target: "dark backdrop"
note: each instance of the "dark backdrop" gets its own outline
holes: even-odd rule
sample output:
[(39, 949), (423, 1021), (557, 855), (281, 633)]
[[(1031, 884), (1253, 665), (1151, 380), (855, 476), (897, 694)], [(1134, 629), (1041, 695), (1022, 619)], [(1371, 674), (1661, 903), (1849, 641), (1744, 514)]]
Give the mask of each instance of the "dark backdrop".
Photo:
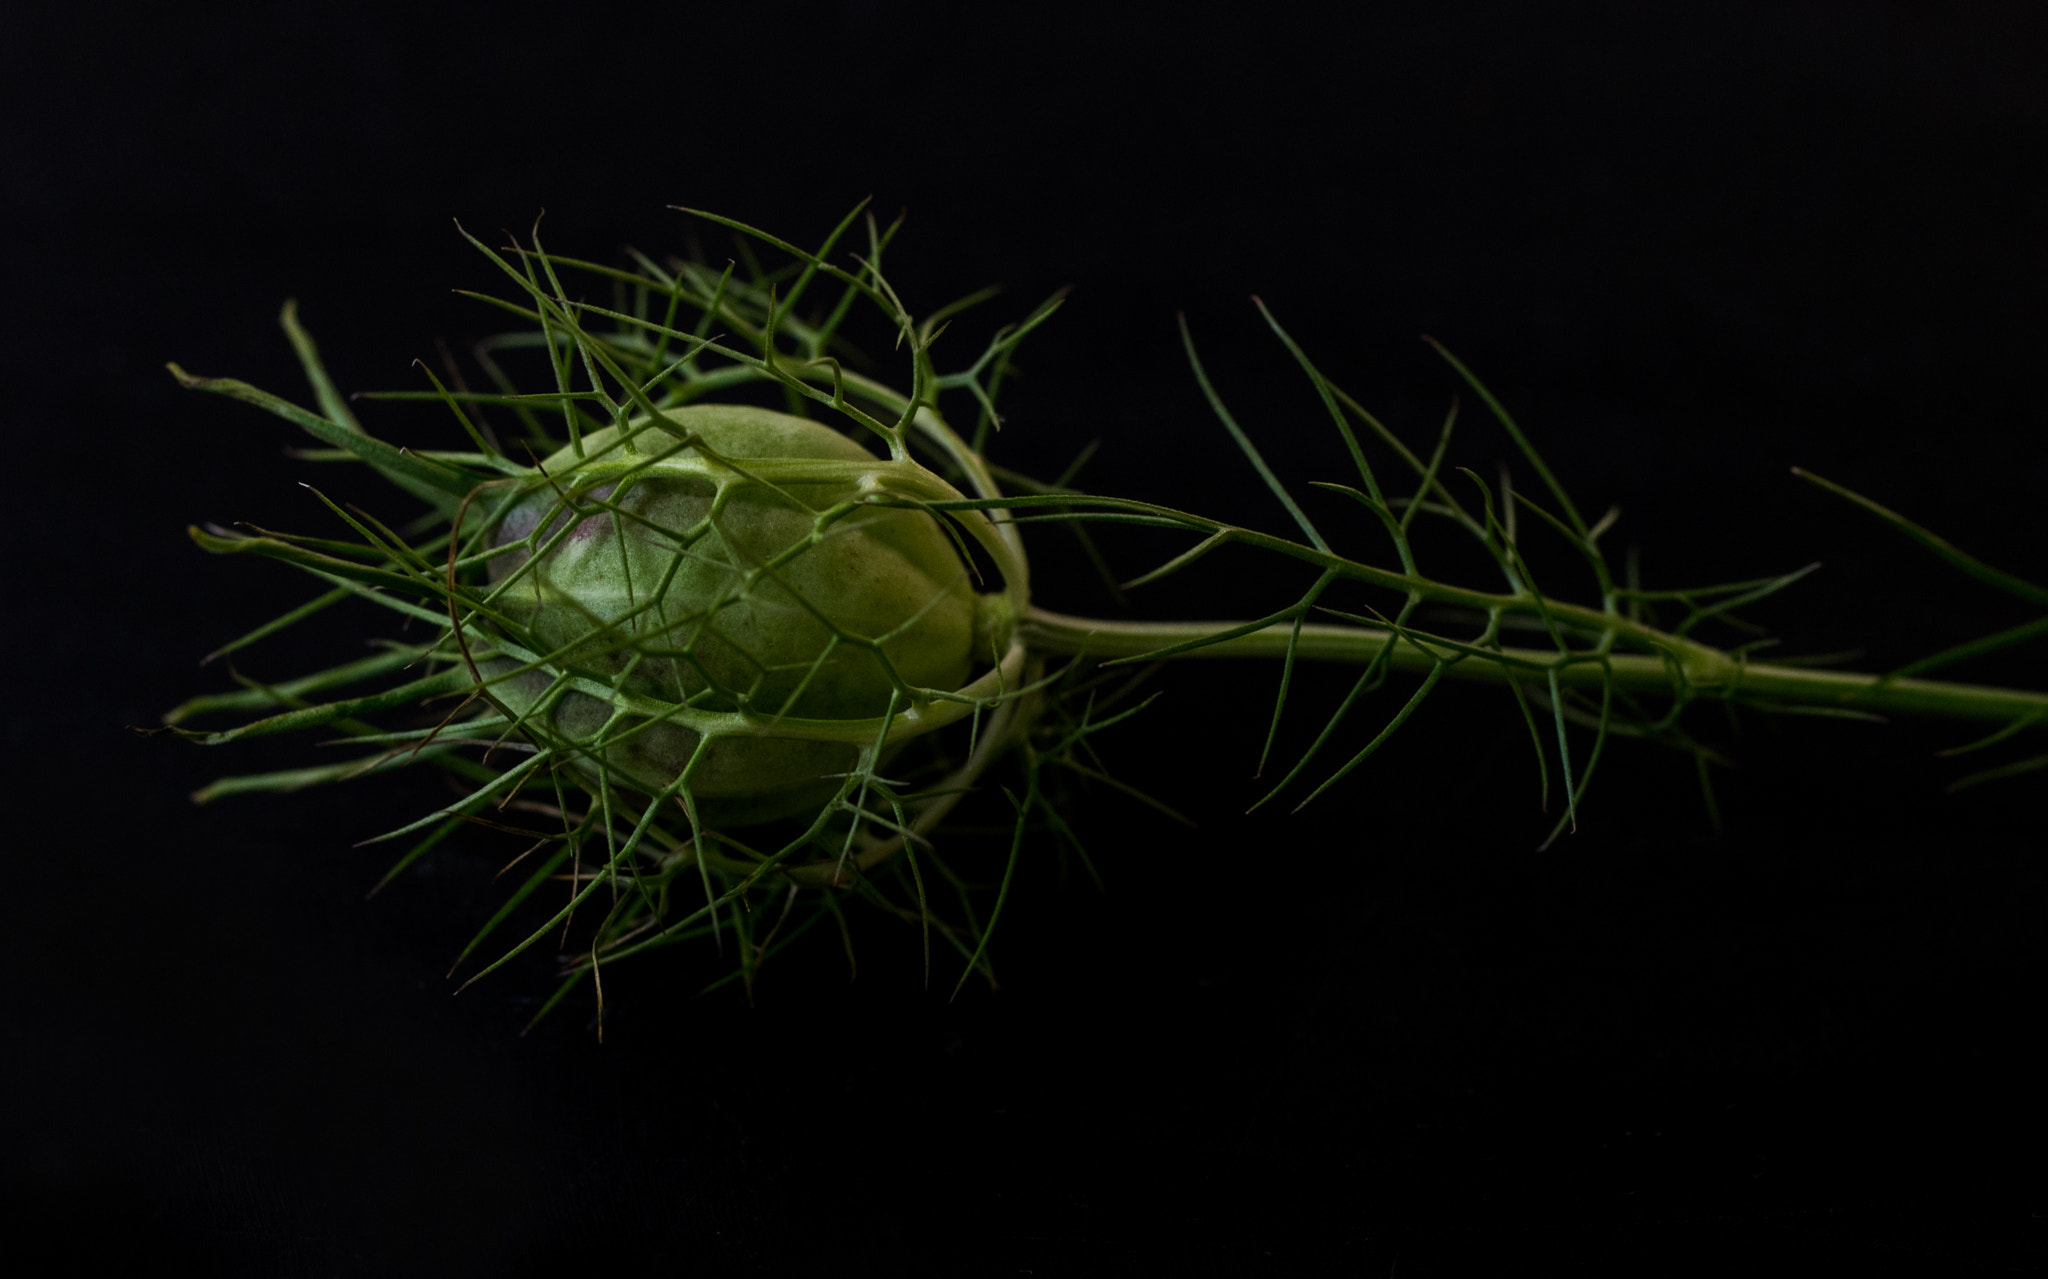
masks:
[[(524, 230), (543, 207), (551, 247), (600, 257), (680, 246), (692, 203), (814, 241), (858, 198), (911, 215), (891, 265), (914, 309), (1001, 281), (989, 323), (1073, 284), (1069, 306), (1027, 349), (1001, 457), (1049, 472), (1099, 438), (1088, 485), (1283, 527), (1191, 385), (1173, 324), (1186, 311), (1223, 391), (1293, 483), (1341, 470), (1321, 412), (1249, 306), (1258, 292), (1331, 373), (1413, 439), (1427, 436), (1456, 386), (1416, 335), (1442, 338), (1492, 382), (1591, 511), (1615, 501), (1652, 577), (1698, 583), (1827, 564), (1759, 616), (1806, 653), (1856, 647), (1879, 669), (2026, 616), (1787, 472), (1801, 464), (1874, 495), (2021, 574), (2042, 572), (2039, 368), (2048, 267), (2048, 31), (2023, 3), (1373, 5), (1332, 24), (1274, 5), (929, 7), (885, 2), (605, 12), (566, 6), (245, 5), (234, 17), (127, 22), (17, 5), (3, 16), (11, 525), (26, 538), (4, 563), (11, 777), (4, 1128), (14, 1252), (83, 1273), (128, 1250), (218, 1274), (560, 1274), (630, 1263), (711, 1274), (1432, 1274), (1752, 1269), (1760, 1258), (1861, 1273), (2024, 1273), (2044, 1261), (2038, 1044), (2044, 888), (2038, 782), (1942, 794), (1966, 763), (1930, 757), (1967, 731), (1796, 720), (1701, 724), (1735, 757), (1712, 829), (1681, 757), (1617, 745), (1575, 834), (1546, 853), (1520, 722), (1501, 696), (1449, 688), (1349, 787), (1297, 816), (1245, 815), (1268, 669), (1166, 671), (1155, 707), (1103, 740), (1105, 760), (1199, 822), (1187, 832), (1105, 791), (1075, 801), (1107, 888), (1028, 856), (998, 947), (1003, 989), (922, 990), (908, 938), (874, 928), (856, 981), (828, 941), (770, 972), (753, 1007), (731, 989), (695, 1000), (705, 957), (659, 958), (609, 981), (605, 1043), (575, 1001), (523, 1039), (544, 959), (450, 998), (445, 964), (491, 907), (502, 845), (479, 831), (367, 903), (386, 854), (350, 845), (439, 794), (402, 780), (193, 809), (183, 796), (215, 775), (278, 763), (126, 732), (225, 678), (197, 658), (305, 593), (282, 567), (205, 559), (180, 532), (198, 519), (320, 528), (273, 420), (174, 388), (163, 361), (302, 395), (274, 313), (295, 295), (344, 389), (411, 386), (410, 360), (495, 327), (449, 289), (492, 283), (450, 224)], [(1291, 586), (1250, 558), (1135, 599), (1140, 616), (1271, 608)], [(1112, 608), (1066, 540), (1041, 536), (1040, 596), (1053, 607)], [(1489, 474), (1505, 448), (1469, 413), (1466, 461)], [(2008, 659), (1966, 673), (2038, 684), (2038, 667)], [(284, 648), (245, 663), (259, 679), (291, 671)], [(1307, 671), (1304, 694), (1328, 698), (1346, 677)]]

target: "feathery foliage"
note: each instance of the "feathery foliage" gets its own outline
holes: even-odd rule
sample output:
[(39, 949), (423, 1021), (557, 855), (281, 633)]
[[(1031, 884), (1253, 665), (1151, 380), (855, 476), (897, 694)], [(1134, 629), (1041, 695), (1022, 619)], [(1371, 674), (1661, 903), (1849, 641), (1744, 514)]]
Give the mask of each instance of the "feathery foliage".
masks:
[[(464, 797), (371, 838), (403, 847), (385, 883), (468, 822), (506, 832), (524, 848), (505, 868), (513, 888), (455, 960), (473, 981), (537, 944), (564, 952), (560, 999), (609, 963), (676, 943), (716, 937), (749, 990), (763, 962), (828, 920), (853, 949), (843, 904), (854, 897), (921, 931), (929, 975), (935, 950), (993, 981), (989, 942), (1020, 866), (1050, 842), (1097, 870), (1059, 798), (1072, 781), (1119, 786), (1090, 740), (1141, 708), (1139, 675), (1166, 658), (1261, 657), (1280, 664), (1256, 759), (1266, 787), (1251, 806), (1310, 804), (1341, 789), (1449, 679), (1498, 685), (1527, 731), (1550, 845), (1579, 822), (1594, 777), (1614, 738), (1646, 738), (1690, 757), (1712, 815), (1711, 769), (1722, 760), (1684, 721), (1700, 701), (1833, 716), (1938, 715), (1992, 725), (1963, 751), (1995, 751), (2048, 722), (2048, 694), (1927, 681), (1927, 672), (2048, 634), (2048, 615), (1879, 675), (1754, 660), (1762, 641), (1712, 645), (1703, 634), (1748, 627), (1739, 614), (1811, 570), (1689, 589), (1649, 589), (1602, 544), (1617, 512), (1589, 521), (1505, 408), (1453, 354), (1436, 348), (1536, 480), (1531, 490), (1451, 464), (1457, 403), (1429, 440), (1411, 445), (1336, 385), (1262, 303), (1258, 311), (1315, 392), (1352, 473), (1312, 487), (1360, 507), (1387, 542), (1380, 555), (1339, 551), (1214, 388), (1184, 320), (1185, 353), (1210, 408), (1293, 527), (1283, 535), (1014, 475), (986, 461), (1018, 345), (1060, 307), (1059, 295), (994, 333), (963, 368), (939, 373), (933, 344), (987, 289), (920, 319), (906, 311), (880, 265), (897, 232), (856, 208), (812, 251), (712, 214), (693, 214), (734, 232), (739, 266), (633, 256), (628, 268), (550, 254), (535, 233), (498, 248), (466, 237), (506, 281), (504, 296), (472, 295), (525, 326), (475, 346), (480, 392), (453, 365), (425, 389), (356, 398), (440, 405), (474, 446), (464, 451), (405, 450), (367, 433), (287, 303), (281, 320), (314, 392), (311, 409), (230, 379), (176, 377), (266, 410), (319, 440), (309, 459), (368, 464), (424, 511), (396, 522), (321, 497), (337, 526), (321, 537), (208, 526), (191, 534), (208, 551), (279, 558), (322, 583), (307, 603), (219, 647), (207, 660), (273, 644), (351, 600), (405, 620), (414, 639), (321, 672), (192, 699), (164, 717), (172, 730), (214, 746), (309, 728), (340, 736), (348, 758), (215, 781), (194, 798), (298, 789), (421, 764), (449, 771)], [(1121, 585), (1133, 592), (1234, 544), (1300, 563), (1314, 580), (1294, 601), (1257, 619), (1160, 623), (1071, 617), (1037, 605), (1022, 533), (1034, 523), (1066, 524), (1101, 565), (1091, 530), (1135, 525), (1187, 535), (1185, 550)], [(1007, 798), (1008, 853), (987, 883), (954, 862), (941, 827), (965, 795), (994, 788)], [(1300, 661), (1350, 662), (1360, 671), (1291, 760), (1277, 758)], [(1984, 565), (1884, 507), (1807, 473), (1978, 580), (2043, 608), (2048, 590)], [(908, 370), (901, 389), (872, 374), (841, 332), (858, 307), (884, 317)], [(1532, 524), (1568, 546), (1598, 598), (1581, 604), (1554, 593), (1555, 566), (1530, 562)], [(1432, 574), (1426, 531), (1476, 545), (1494, 580), (1463, 584)], [(1960, 779), (1958, 787), (2048, 768), (2048, 755), (2020, 755)], [(509, 940), (499, 933), (529, 901), (555, 902), (542, 923)], [(1347, 722), (1387, 704), (1364, 746), (1339, 749)], [(732, 402), (765, 389), (780, 397), (778, 411)], [(941, 405), (973, 416), (963, 435)]]

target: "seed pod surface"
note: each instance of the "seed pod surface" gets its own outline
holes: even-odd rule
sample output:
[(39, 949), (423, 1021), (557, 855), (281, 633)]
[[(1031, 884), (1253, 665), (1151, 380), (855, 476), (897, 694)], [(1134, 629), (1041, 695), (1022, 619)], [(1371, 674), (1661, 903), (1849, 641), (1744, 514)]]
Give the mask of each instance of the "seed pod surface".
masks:
[[(775, 476), (777, 462), (881, 463), (848, 436), (809, 420), (750, 406), (701, 405), (667, 411), (667, 428), (635, 419), (630, 453), (613, 427), (585, 436), (581, 456), (566, 448), (541, 464), (548, 478), (502, 512), (489, 533), (492, 548), (518, 546), (489, 561), (496, 606), (512, 637), (547, 659), (545, 667), (491, 683), (489, 692), (506, 710), (529, 719), (529, 735), (557, 746), (579, 743), (586, 770), (600, 757), (613, 780), (652, 793), (675, 781), (699, 749), (701, 734), (677, 722), (624, 712), (597, 696), (556, 686), (564, 673), (602, 682), (627, 695), (706, 710), (748, 712), (757, 722), (750, 734), (714, 737), (687, 782), (701, 818), (715, 825), (739, 825), (798, 814), (829, 799), (858, 758), (853, 744), (776, 734), (774, 719), (847, 720), (883, 716), (900, 689), (958, 689), (973, 667), (977, 602), (965, 563), (934, 516), (914, 510), (850, 504), (862, 494), (858, 466), (815, 467), (793, 478)], [(502, 659), (487, 664), (486, 677), (502, 676), (517, 665)]]

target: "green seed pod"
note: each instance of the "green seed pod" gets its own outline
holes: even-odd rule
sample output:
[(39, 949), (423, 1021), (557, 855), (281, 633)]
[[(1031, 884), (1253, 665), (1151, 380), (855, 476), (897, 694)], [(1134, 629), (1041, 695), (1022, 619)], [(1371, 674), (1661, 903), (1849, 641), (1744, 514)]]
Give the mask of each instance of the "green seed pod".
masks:
[[(536, 669), (502, 657), (489, 663), (490, 695), (541, 744), (573, 743), (587, 772), (605, 771), (645, 793), (660, 793), (686, 774), (698, 817), (712, 825), (733, 826), (796, 815), (829, 800), (858, 759), (855, 743), (805, 736), (790, 721), (872, 720), (902, 708), (908, 690), (952, 691), (967, 681), (976, 650), (977, 602), (967, 566), (934, 515), (864, 503), (863, 473), (883, 464), (859, 443), (817, 422), (749, 406), (703, 404), (593, 433), (541, 463), (545, 478), (504, 508), (490, 529), (492, 597), (506, 631), (548, 660)], [(648, 704), (746, 717), (755, 727), (746, 733), (712, 737), (679, 719), (644, 713)], [(606, 699), (569, 685), (571, 673), (640, 700)]]

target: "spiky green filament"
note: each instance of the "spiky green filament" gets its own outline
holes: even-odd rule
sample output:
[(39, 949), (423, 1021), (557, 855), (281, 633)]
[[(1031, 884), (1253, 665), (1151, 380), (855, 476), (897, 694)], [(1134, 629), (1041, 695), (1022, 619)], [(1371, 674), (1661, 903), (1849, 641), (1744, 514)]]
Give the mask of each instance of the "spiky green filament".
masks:
[[(1426, 673), (1442, 662), (1455, 662), (1453, 678), (1492, 684), (1537, 679), (1554, 670), (1561, 685), (1576, 690), (1611, 688), (1638, 694), (1670, 694), (1673, 680), (1670, 664), (1659, 656), (1612, 652), (1597, 661), (1551, 650), (1511, 646), (1483, 650), (1413, 631), (1397, 637), (1391, 630), (1306, 623), (1294, 637), (1289, 624), (1277, 621), (1243, 633), (1244, 623), (1225, 621), (1154, 623), (1075, 617), (1035, 608), (1021, 621), (1024, 638), (1033, 649), (1106, 661), (1148, 661), (1165, 652), (1184, 657), (1275, 659), (1286, 656), (1291, 643), (1298, 658), (1364, 665), (1383, 660), (1396, 671)], [(1786, 705), (1890, 715), (1912, 715), (2019, 725), (2048, 716), (2048, 693), (1939, 681), (1767, 664), (1722, 652), (1735, 674), (1725, 685), (1690, 685), (1697, 694), (1774, 708)]]

